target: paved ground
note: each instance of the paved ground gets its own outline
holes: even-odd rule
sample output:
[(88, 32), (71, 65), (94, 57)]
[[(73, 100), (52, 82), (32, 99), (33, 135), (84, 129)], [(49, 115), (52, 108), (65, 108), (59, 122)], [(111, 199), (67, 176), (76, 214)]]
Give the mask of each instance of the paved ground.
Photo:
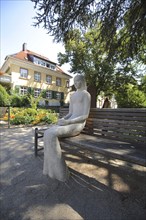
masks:
[[(34, 128), (28, 127), (23, 128), (19, 128), (1, 129), (0, 149), (1, 163), (1, 179), (0, 212), (1, 210), (0, 219), (3, 220), (79, 220), (83, 219), (86, 220), (143, 220), (146, 216), (146, 201), (145, 178), (145, 169), (131, 165), (122, 163), (118, 161), (112, 161), (99, 157), (99, 161), (90, 160), (90, 155), (73, 155), (64, 148), (64, 154), (68, 165), (72, 174), (68, 183), (62, 183), (48, 178), (42, 174), (43, 160), (43, 152), (39, 152), (40, 156), (36, 158), (34, 157), (33, 148), (33, 140)], [(126, 169), (122, 167), (126, 165)]]

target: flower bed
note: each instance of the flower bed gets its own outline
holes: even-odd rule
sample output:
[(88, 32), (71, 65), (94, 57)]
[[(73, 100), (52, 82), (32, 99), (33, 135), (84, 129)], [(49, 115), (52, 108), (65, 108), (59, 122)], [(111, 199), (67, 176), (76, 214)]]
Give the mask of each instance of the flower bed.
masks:
[[(30, 108), (15, 108), (15, 107), (10, 109), (10, 124), (14, 125), (18, 125), (23, 124), (27, 125), (29, 124), (36, 125), (41, 123), (48, 124), (56, 123), (56, 122), (58, 118), (58, 114), (51, 110), (41, 109), (37, 109), (37, 110)], [(6, 113), (3, 118), (3, 120), (8, 120), (8, 113)]]

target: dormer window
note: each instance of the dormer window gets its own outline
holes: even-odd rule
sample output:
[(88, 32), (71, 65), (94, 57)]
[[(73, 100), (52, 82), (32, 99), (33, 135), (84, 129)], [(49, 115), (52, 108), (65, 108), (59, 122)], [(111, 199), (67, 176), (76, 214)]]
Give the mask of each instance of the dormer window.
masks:
[(52, 70), (56, 70), (56, 65), (48, 62), (39, 58), (35, 57), (33, 59), (33, 63), (35, 63), (35, 64), (43, 66), (48, 68)]
[(50, 64), (48, 63), (46, 63), (46, 67), (50, 68)]
[(50, 69), (55, 70), (56, 69), (55, 65), (52, 65), (51, 63), (50, 68)]

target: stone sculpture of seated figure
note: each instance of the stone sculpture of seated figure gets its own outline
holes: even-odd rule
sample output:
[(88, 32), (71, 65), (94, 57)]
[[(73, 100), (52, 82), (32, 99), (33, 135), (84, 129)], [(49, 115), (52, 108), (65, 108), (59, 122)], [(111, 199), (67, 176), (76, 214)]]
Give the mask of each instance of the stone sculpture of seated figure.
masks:
[(56, 179), (60, 181), (66, 181), (69, 177), (69, 172), (64, 159), (62, 155), (61, 147), (60, 146), (59, 139), (57, 138), (64, 137), (69, 137), (78, 135), (82, 131), (84, 127), (89, 114), (90, 108), (90, 102), (91, 98), (89, 93), (86, 90), (86, 84), (85, 79), (83, 75), (76, 75), (74, 78), (74, 84), (76, 88), (76, 90), (71, 96), (69, 108), (69, 113), (63, 118), (58, 120), (58, 123), (55, 125), (46, 130), (44, 134), (44, 160), (43, 175), (47, 175), (51, 178)]

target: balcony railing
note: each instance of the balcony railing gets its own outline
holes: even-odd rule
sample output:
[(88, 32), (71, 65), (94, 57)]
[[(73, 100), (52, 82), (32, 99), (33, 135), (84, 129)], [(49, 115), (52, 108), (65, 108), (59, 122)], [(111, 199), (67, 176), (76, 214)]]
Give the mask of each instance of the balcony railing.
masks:
[(11, 76), (5, 75), (1, 75), (0, 78), (0, 82), (7, 83), (11, 83)]

